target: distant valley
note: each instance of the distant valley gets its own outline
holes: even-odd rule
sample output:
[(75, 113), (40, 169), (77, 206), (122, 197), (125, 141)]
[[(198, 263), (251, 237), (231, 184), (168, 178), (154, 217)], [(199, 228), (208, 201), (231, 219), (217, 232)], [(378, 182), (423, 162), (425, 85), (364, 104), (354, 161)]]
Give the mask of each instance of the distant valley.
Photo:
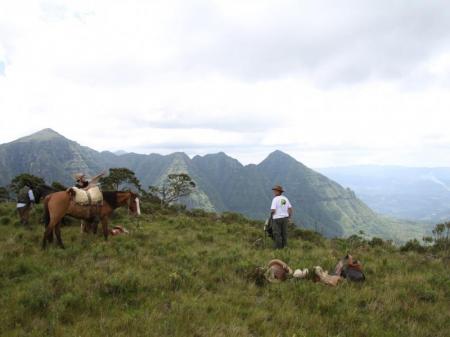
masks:
[(352, 166), (346, 167), (317, 169), (322, 173), (341, 184), (354, 190), (358, 196), (374, 210), (379, 213), (385, 214), (393, 217), (423, 222), (436, 223), (450, 220), (450, 168), (420, 168), (389, 166)]

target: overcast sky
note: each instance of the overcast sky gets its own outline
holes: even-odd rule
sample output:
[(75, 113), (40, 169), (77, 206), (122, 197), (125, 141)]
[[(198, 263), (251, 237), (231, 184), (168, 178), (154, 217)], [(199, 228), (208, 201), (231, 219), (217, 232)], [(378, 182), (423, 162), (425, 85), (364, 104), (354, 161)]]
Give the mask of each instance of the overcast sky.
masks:
[(100, 0), (54, 1), (2, 1), (0, 13), (0, 143), (8, 142), (48, 126), (69, 138), (98, 150), (122, 150), (143, 153), (184, 151), (191, 155), (223, 151), (245, 163), (257, 163), (275, 149), (283, 150), (309, 166), (316, 167), (377, 163), (422, 166), (450, 166), (450, 4), (449, 0), (357, 1), (244, 0), (204, 1), (197, 0), (127, 1)]

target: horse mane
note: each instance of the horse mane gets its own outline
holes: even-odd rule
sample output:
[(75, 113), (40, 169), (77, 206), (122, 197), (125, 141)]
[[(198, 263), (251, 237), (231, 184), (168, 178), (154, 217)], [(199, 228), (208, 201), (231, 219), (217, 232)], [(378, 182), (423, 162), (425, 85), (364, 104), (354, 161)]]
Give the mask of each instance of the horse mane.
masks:
[(119, 206), (117, 200), (117, 191), (104, 191), (102, 192), (103, 196), (103, 200), (109, 204), (113, 209), (117, 208)]
[(37, 186), (37, 190), (38, 189), (43, 193), (49, 193), (47, 194), (53, 193), (58, 191), (54, 188), (48, 185), (44, 184), (41, 184)]
[(103, 191), (103, 200), (107, 202), (113, 209), (117, 208), (120, 206), (117, 200), (117, 195), (123, 193), (130, 193), (132, 197), (135, 195), (133, 192), (129, 191)]
[(36, 186), (36, 188), (32, 191), (34, 191), (36, 195), (35, 194), (36, 199), (36, 203), (39, 203), (40, 199), (43, 199), (48, 195), (52, 193), (57, 192), (57, 190), (52, 187), (45, 184), (40, 184)]

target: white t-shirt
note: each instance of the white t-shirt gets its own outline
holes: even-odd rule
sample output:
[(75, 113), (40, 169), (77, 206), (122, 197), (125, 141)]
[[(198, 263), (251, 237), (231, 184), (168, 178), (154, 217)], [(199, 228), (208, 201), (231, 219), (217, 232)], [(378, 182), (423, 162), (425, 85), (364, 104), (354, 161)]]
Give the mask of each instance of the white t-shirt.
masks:
[(277, 219), (289, 217), (288, 209), (292, 207), (289, 201), (286, 197), (281, 195), (282, 196), (278, 196), (274, 197), (273, 202), (272, 200), (271, 210), (275, 210), (275, 212), (273, 215), (273, 219)]

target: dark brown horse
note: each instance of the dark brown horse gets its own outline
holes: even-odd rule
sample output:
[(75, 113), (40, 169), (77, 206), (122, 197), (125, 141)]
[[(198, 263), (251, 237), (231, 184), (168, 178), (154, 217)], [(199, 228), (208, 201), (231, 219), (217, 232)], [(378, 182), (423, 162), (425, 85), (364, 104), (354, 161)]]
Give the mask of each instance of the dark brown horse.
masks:
[(64, 216), (68, 215), (78, 219), (84, 220), (88, 223), (95, 223), (97, 219), (101, 222), (104, 236), (106, 240), (108, 236), (108, 225), (110, 217), (115, 209), (122, 206), (128, 206), (129, 211), (134, 215), (140, 215), (140, 208), (138, 196), (131, 191), (107, 192), (103, 192), (103, 203), (98, 206), (82, 206), (75, 203), (74, 198), (74, 191), (71, 189), (54, 193), (46, 197), (44, 201), (44, 217), (46, 228), (44, 234), (42, 246), (45, 250), (47, 242), (52, 242), (53, 238), (53, 231), (56, 235), (57, 243), (63, 249), (64, 247), (61, 237), (61, 221)]

